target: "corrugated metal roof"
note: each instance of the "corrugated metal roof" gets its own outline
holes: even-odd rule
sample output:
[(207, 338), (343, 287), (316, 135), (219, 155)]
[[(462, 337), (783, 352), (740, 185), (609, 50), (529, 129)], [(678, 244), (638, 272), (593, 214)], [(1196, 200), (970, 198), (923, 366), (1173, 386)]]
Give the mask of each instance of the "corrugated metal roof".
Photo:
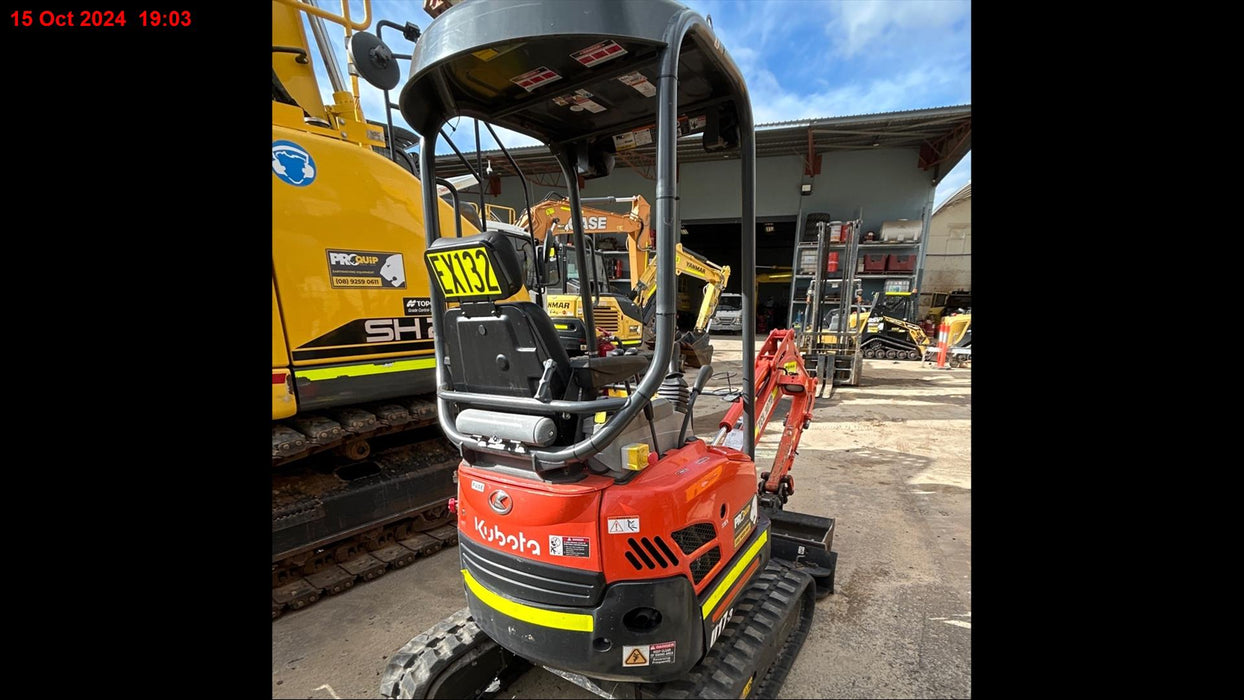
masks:
[(924, 108), (913, 110), (901, 110), (886, 112), (865, 113), (832, 117), (813, 117), (760, 124), (756, 125), (758, 131), (767, 128), (793, 125), (822, 124), (828, 124), (844, 121), (854, 121), (863, 118), (872, 119), (884, 116), (894, 119), (900, 119), (905, 117), (924, 118), (940, 112), (950, 115), (958, 116), (964, 114), (970, 115), (971, 104), (964, 105), (952, 105), (930, 108)]
[(932, 213), (935, 217), (939, 212), (948, 207), (958, 203), (971, 197), (971, 182), (970, 180), (945, 201)]
[[(971, 104), (935, 108), (796, 120), (757, 125), (756, 157), (807, 156), (809, 134), (813, 141), (813, 150), (818, 153), (848, 150), (868, 150), (874, 148), (918, 148), (926, 162), (938, 161), (941, 174), (948, 173), (971, 147)], [(560, 173), (559, 167), (544, 145), (509, 149), (525, 174)], [(680, 163), (715, 161), (738, 158), (737, 152), (705, 152), (698, 134), (678, 140), (677, 157)], [(655, 147), (651, 144), (619, 153), (617, 167), (630, 167), (651, 172), (655, 167)], [(437, 157), (437, 174), (443, 178), (468, 173), (453, 153)], [(499, 150), (483, 152), (483, 157), (491, 159), (494, 171), (503, 176), (513, 175), (514, 171)]]

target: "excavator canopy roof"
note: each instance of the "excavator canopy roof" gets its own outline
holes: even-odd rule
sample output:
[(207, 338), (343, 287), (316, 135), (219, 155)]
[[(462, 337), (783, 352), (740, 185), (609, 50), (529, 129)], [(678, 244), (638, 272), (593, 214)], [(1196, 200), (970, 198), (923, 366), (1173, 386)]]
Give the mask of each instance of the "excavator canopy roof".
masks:
[[(611, 138), (619, 149), (646, 143), (655, 135), (647, 129), (656, 123), (660, 55), (679, 20), (692, 11), (671, 0), (648, 0), (637, 13), (634, 3), (615, 0), (469, 0), (447, 10), (424, 31), (412, 55), (411, 76), (401, 92), (399, 106), (408, 123), (425, 135), (456, 115), (478, 118), (551, 144), (588, 140), (608, 146)], [(710, 28), (693, 26), (682, 46), (678, 68), (679, 134), (694, 133), (709, 119), (733, 120), (735, 100), (746, 100), (746, 83)]]

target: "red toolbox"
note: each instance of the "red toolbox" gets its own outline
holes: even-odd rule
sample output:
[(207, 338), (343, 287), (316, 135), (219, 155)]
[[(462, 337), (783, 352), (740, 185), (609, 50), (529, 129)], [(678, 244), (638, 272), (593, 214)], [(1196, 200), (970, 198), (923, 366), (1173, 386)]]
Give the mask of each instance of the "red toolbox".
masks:
[(863, 257), (863, 273), (884, 273), (886, 270), (886, 261), (888, 256), (884, 254), (865, 254)]
[(911, 272), (915, 271), (916, 257), (914, 254), (901, 255), (897, 254), (891, 254), (887, 256), (886, 271), (891, 272)]

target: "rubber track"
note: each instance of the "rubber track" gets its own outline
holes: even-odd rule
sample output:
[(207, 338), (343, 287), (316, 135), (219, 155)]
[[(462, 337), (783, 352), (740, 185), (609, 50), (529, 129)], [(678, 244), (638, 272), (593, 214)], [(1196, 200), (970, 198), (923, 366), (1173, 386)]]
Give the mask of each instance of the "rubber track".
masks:
[[(498, 673), (525, 671), (531, 665), (501, 649), (499, 645), (485, 634), (472, 619), (468, 608), (463, 608), (410, 641), (391, 657), (383, 673), (380, 688), (381, 696), (388, 698), (423, 698), (435, 697), (442, 674), (452, 669), (452, 674), (467, 673), (479, 680), (473, 697), (483, 697)], [(493, 692), (508, 684), (505, 678)], [(493, 670), (499, 663), (501, 668)], [(464, 667), (464, 660), (470, 666)]]
[[(692, 698), (740, 698), (754, 673), (756, 677), (747, 697), (768, 698), (776, 697), (811, 627), (815, 587), (810, 577), (782, 561), (773, 559), (739, 598), (735, 613), (725, 632), (702, 662), (694, 667), (686, 678), (667, 683), (651, 691), (650, 697), (679, 699)], [(789, 615), (798, 615), (794, 628), (775, 650), (778, 640), (773, 639)]]
[[(892, 349), (903, 353), (898, 357), (894, 358), (894, 361), (920, 361), (923, 357), (920, 346), (909, 340), (900, 340), (896, 338), (877, 335), (863, 340), (860, 345), (861, 354), (866, 350), (876, 351), (879, 347), (882, 351)], [(910, 359), (905, 355), (909, 351), (914, 351), (921, 354), (915, 359)], [(865, 358), (867, 359), (888, 359), (884, 357)], [(929, 347), (935, 347), (936, 343)]]

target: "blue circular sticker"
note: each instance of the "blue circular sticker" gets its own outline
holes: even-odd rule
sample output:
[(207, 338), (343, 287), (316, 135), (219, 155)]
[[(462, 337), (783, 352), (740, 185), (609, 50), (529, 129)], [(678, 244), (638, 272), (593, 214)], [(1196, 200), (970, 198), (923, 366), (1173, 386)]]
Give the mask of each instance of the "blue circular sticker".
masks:
[(283, 140), (273, 141), (272, 152), (272, 168), (275, 175), (284, 182), (299, 187), (306, 186), (314, 182), (317, 174), (314, 160), (306, 150), (294, 142)]

